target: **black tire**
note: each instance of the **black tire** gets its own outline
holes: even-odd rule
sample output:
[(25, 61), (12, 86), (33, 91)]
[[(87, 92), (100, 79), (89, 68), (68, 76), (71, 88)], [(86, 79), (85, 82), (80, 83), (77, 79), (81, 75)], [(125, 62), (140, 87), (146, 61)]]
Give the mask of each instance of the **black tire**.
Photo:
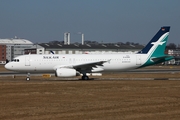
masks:
[(87, 76), (82, 76), (82, 80), (89, 80), (89, 77)]

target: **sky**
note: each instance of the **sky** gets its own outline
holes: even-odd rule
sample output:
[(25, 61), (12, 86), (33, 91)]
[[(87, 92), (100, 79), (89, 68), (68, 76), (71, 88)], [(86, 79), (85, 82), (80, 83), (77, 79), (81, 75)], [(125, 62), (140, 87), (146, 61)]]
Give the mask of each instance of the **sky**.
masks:
[(71, 43), (77, 42), (81, 43), (81, 33), (83, 33), (86, 40), (96, 41), (101, 43), (130, 42), (145, 44), (151, 39), (162, 26), (171, 26), (170, 34), (168, 43), (180, 44), (180, 37), (177, 36), (180, 34), (180, 0), (0, 0), (0, 39), (18, 37), (27, 39), (34, 43), (46, 43), (50, 41), (63, 41), (65, 32), (70, 32), (71, 36)]

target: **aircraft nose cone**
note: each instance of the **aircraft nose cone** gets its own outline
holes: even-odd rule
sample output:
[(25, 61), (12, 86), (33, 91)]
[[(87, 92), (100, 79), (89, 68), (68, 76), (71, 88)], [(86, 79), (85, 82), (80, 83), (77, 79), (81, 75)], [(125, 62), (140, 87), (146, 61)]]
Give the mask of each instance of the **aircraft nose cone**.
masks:
[(5, 67), (6, 69), (11, 70), (13, 66), (8, 63), (5, 65)]

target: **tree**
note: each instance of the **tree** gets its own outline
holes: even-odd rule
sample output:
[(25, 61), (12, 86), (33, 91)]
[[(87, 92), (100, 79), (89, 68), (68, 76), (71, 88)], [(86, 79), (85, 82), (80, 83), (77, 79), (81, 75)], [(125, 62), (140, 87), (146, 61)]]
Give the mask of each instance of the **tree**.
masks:
[(176, 44), (172, 43), (169, 43), (166, 47), (169, 49), (176, 49), (177, 48)]

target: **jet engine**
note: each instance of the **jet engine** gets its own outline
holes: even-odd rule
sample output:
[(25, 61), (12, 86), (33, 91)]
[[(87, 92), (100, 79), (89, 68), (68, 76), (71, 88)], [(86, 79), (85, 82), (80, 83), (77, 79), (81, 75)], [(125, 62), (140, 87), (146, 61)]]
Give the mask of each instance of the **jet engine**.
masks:
[(58, 77), (72, 77), (77, 76), (77, 73), (75, 69), (65, 68), (58, 68), (55, 73), (55, 76)]

